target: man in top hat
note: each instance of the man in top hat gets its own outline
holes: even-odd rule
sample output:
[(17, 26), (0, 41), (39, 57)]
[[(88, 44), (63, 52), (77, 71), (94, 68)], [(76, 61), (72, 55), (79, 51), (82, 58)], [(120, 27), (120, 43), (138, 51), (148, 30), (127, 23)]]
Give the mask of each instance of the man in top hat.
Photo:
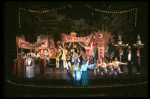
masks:
[(133, 53), (132, 55), (131, 50), (128, 50), (128, 53), (126, 57), (127, 66), (128, 70), (128, 74), (131, 75), (132, 69), (134, 58)]

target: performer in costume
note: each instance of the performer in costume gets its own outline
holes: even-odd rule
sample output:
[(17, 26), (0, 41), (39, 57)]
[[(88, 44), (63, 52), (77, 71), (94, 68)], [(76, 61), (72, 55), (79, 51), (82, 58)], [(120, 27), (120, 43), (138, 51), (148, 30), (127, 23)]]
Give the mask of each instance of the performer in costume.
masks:
[(58, 45), (61, 50), (63, 51), (62, 55), (63, 65), (64, 68), (67, 68), (66, 63), (66, 55), (68, 52), (68, 50), (66, 50), (70, 47), (71, 43), (70, 44), (67, 48), (67, 45), (66, 44), (63, 48), (59, 45)]
[(35, 66), (34, 61), (31, 57), (31, 55), (28, 55), (27, 59), (26, 60), (26, 77), (29, 78), (33, 78), (34, 76), (34, 68)]
[(128, 50), (128, 54), (126, 60), (127, 58), (126, 62), (127, 60), (128, 73), (130, 75), (131, 75), (133, 63), (134, 59), (133, 54), (131, 54), (131, 50)]
[(118, 66), (122, 64), (127, 65), (127, 63), (124, 63), (117, 61), (117, 57), (115, 57), (115, 61), (112, 62), (112, 63), (114, 67), (114, 74), (117, 75), (117, 72), (121, 73), (120, 66)]
[(94, 52), (93, 47), (96, 47), (92, 45), (94, 45), (92, 42), (90, 47), (87, 43), (86, 45), (87, 46), (85, 46), (80, 43), (79, 44), (86, 49), (86, 54), (88, 55), (89, 59), (89, 64), (93, 64), (94, 62), (95, 53)]
[(69, 52), (66, 57), (66, 64), (68, 73), (70, 74), (71, 62), (70, 64), (71, 55), (70, 57)]
[(79, 44), (83, 47), (84, 47), (86, 51), (85, 52), (88, 56), (89, 54), (89, 52), (91, 48), (92, 47), (87, 44), (85, 45), (87, 46), (85, 46), (80, 43)]
[(113, 73), (113, 64), (111, 60), (110, 59), (108, 65), (107, 63), (109, 74), (112, 75)]
[(79, 68), (77, 62), (77, 57), (74, 62), (73, 68), (74, 66), (73, 71), (73, 84), (76, 85), (80, 85), (81, 75), (79, 71)]
[(39, 62), (40, 70), (40, 78), (46, 77), (46, 69), (45, 71), (46, 67), (46, 60), (44, 56), (44, 54), (41, 54)]
[(99, 64), (100, 68), (101, 75), (103, 75), (103, 73), (107, 74), (107, 69), (104, 57), (102, 60), (102, 63)]
[(25, 59), (22, 54), (21, 61), (22, 59), (21, 66), (21, 73), (22, 79), (25, 75), (24, 76), (25, 65)]
[[(20, 54), (19, 54), (17, 59), (15, 60), (14, 61), (13, 74), (14, 75), (18, 74), (17, 75), (17, 78), (21, 78), (24, 77), (24, 71), (22, 71), (22, 69), (24, 66), (24, 60), (22, 59), (21, 58)], [(23, 68), (23, 70), (24, 70), (24, 69)]]
[[(121, 62), (125, 62), (125, 58), (124, 60), (125, 57), (125, 53), (124, 55), (123, 50), (121, 50)], [(120, 65), (121, 73), (123, 73), (123, 65), (122, 64)], [(119, 56), (119, 61), (120, 59), (120, 54)]]
[(94, 69), (95, 64), (90, 65), (86, 65), (89, 63), (85, 60), (83, 60), (82, 63), (80, 71), (81, 71), (82, 79), (82, 86), (87, 86), (88, 85), (87, 74), (87, 68), (90, 69)]
[(138, 50), (135, 56), (135, 61), (134, 59), (135, 63), (137, 72), (137, 74), (140, 74), (140, 70), (141, 58), (140, 60), (141, 57), (139, 53), (139, 52)]
[(51, 63), (51, 67), (49, 68), (52, 68), (52, 78), (55, 77), (56, 77), (55, 71), (56, 65), (56, 58), (57, 56), (56, 51), (55, 51), (52, 56), (51, 61), (50, 65)]
[(56, 68), (59, 68), (59, 59), (60, 53), (59, 52), (59, 48), (57, 48), (57, 50), (56, 55), (57, 53), (56, 60)]

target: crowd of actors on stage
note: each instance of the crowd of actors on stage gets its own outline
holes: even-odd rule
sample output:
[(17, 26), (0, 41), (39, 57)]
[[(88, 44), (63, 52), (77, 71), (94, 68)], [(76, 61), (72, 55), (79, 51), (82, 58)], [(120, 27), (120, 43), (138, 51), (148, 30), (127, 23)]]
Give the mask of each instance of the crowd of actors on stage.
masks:
[[(110, 75), (114, 74), (117, 75), (117, 73), (123, 73), (123, 65), (127, 65), (128, 69), (128, 73), (131, 74), (132, 70), (133, 63), (135, 63), (137, 67), (137, 73), (140, 74), (140, 67), (139, 60), (140, 56), (138, 50), (137, 53), (134, 57), (133, 55), (131, 51), (132, 50), (128, 50), (128, 54), (127, 55), (123, 54), (123, 50), (122, 49), (121, 58), (122, 62), (118, 61), (117, 57), (114, 57), (114, 60), (110, 60), (110, 58), (108, 63), (107, 64), (104, 58), (100, 57), (100, 59), (98, 59), (97, 54), (96, 47), (95, 43), (91, 43), (91, 45), (86, 44), (86, 46), (85, 46), (80, 43), (78, 44), (81, 45), (80, 48), (75, 45), (74, 45), (72, 49), (69, 50), (70, 45), (71, 47), (71, 42), (68, 47), (66, 43), (64, 46), (60, 44), (57, 45), (59, 46), (55, 49), (52, 49), (48, 51), (46, 50), (41, 50), (36, 56), (31, 54), (27, 55), (27, 57), (20, 54), (16, 60), (15, 61), (14, 67), (13, 70), (13, 75), (17, 75), (17, 78), (21, 78), (24, 77), (29, 78), (33, 78), (34, 76), (34, 69), (35, 65), (33, 57), (38, 57), (40, 58), (39, 62), (40, 68), (40, 76), (41, 78), (46, 77), (46, 73), (45, 69), (48, 62), (52, 60), (50, 59), (55, 59), (56, 64), (56, 67), (51, 67), (54, 68), (59, 68), (59, 60), (61, 59), (63, 62), (63, 67), (67, 69), (68, 73), (72, 75), (75, 80), (81, 79), (81, 77), (84, 83), (85, 81), (85, 85), (87, 84), (86, 80), (87, 76), (87, 68), (90, 69), (94, 69), (94, 73), (95, 75), (98, 71), (101, 75), (106, 74), (107, 74), (108, 70)], [(52, 73), (53, 78), (55, 76), (54, 71), (56, 69), (53, 69)], [(24, 72), (25, 70), (25, 74)]]

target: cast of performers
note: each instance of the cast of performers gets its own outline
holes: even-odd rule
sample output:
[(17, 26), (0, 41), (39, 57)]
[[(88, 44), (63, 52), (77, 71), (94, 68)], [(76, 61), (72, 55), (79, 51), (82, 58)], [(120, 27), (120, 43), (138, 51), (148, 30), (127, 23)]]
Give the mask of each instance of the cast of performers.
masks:
[(88, 65), (88, 63), (85, 59), (84, 61), (83, 59), (80, 71), (82, 76), (82, 86), (87, 86), (88, 85), (87, 74), (87, 68), (90, 69), (94, 69), (95, 64), (91, 65)]
[(20, 55), (18, 55), (18, 58), (14, 61), (13, 74), (13, 75), (17, 75), (17, 78), (23, 78), (24, 76), (24, 59), (20, 57), (22, 56)]
[(35, 66), (34, 61), (31, 57), (31, 55), (28, 55), (28, 56), (25, 63), (26, 65), (26, 78), (33, 78), (34, 76), (34, 68)]
[(42, 78), (46, 77), (46, 60), (43, 53), (42, 55), (41, 53), (40, 61), (39, 59), (40, 72), (40, 78)]
[(115, 61), (112, 62), (112, 63), (114, 67), (114, 73), (116, 76), (118, 71), (118, 73), (122, 73), (120, 69), (120, 66), (118, 66), (122, 64), (127, 65), (127, 63), (124, 63), (117, 61), (117, 57), (115, 57)]

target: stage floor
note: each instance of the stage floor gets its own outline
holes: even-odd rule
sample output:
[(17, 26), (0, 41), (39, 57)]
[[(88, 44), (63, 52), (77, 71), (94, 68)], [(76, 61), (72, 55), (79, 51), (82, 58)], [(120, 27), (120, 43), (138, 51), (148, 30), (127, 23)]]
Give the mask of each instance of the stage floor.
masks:
[(56, 76), (57, 77), (52, 78), (52, 72), (51, 68), (47, 68), (46, 73), (46, 78), (40, 78), (40, 69), (38, 63), (36, 63), (35, 68), (35, 77), (33, 78), (25, 78), (19, 79), (14, 76), (10, 75), (11, 76), (7, 77), (5, 86), (6, 91), (6, 95), (9, 97), (13, 96), (16, 97), (90, 97), (94, 97), (94, 96), (98, 97), (109, 96), (122, 97), (134, 95), (135, 96), (147, 95), (147, 89), (148, 82), (147, 69), (143, 68), (141, 68), (141, 74), (139, 75), (136, 74), (136, 69), (134, 66), (132, 70), (133, 75), (129, 76), (127, 75), (128, 71), (126, 66), (124, 66), (124, 73), (120, 75), (116, 76), (109, 76), (111, 75), (103, 76), (99, 74), (95, 75), (94, 74), (94, 70), (89, 70), (87, 71), (88, 75), (87, 77), (88, 81), (88, 86), (76, 86), (72, 84), (72, 78), (71, 76), (67, 74), (67, 70), (63, 68), (62, 63), (60, 63), (60, 68), (55, 70)]
[[(31, 83), (35, 85), (46, 85), (44, 84), (48, 85), (59, 86), (57, 85), (62, 86), (73, 86), (72, 81), (72, 76), (68, 74), (66, 69), (63, 68), (63, 67), (61, 62), (60, 65), (58, 69), (55, 69), (55, 73), (56, 75), (53, 79), (52, 74), (52, 69), (47, 67), (46, 68), (46, 77), (44, 78), (40, 78), (40, 68), (38, 63), (35, 63), (35, 69), (34, 67), (35, 77), (33, 78), (25, 78), (19, 79), (13, 76), (11, 76), (9, 77), (10, 81), (14, 82), (25, 83), (25, 82), (30, 84)], [(94, 70), (89, 70), (88, 68), (87, 73), (88, 85), (91, 86), (95, 86), (103, 84), (109, 84), (124, 83), (125, 80), (125, 82), (129, 79), (136, 79), (138, 80), (143, 79), (147, 79), (147, 70), (143, 68), (141, 68), (141, 74), (139, 75), (136, 74), (137, 72), (135, 67), (133, 65), (132, 71), (132, 75), (128, 75), (128, 70), (127, 66), (124, 65), (123, 68), (123, 72), (122, 74), (114, 75), (109, 75), (109, 73), (108, 72), (106, 77), (106, 75), (102, 75), (98, 73), (95, 76), (94, 74)], [(101, 83), (101, 81), (105, 81), (105, 83)], [(45, 81), (43, 84), (42, 81)], [(99, 82), (97, 81), (102, 80)]]

